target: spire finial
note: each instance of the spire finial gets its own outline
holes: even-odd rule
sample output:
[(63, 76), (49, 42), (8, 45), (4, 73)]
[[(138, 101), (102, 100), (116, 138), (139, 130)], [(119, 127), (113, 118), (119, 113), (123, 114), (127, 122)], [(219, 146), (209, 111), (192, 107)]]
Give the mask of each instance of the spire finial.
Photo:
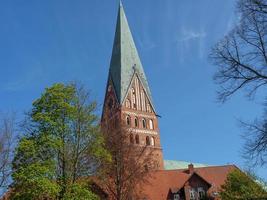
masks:
[(119, 3), (120, 5), (121, 8), (123, 6), (122, 1), (123, 0), (118, 0), (121, 2)]

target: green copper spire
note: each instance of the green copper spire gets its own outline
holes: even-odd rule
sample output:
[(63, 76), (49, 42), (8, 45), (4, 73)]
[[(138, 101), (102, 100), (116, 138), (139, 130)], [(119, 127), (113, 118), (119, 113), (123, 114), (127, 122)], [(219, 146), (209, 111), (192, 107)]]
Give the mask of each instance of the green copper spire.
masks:
[(110, 66), (109, 76), (113, 82), (118, 100), (122, 104), (124, 100), (131, 83), (132, 78), (135, 72), (141, 81), (148, 96), (152, 105), (152, 100), (150, 91), (144, 71), (136, 48), (126, 17), (122, 3), (120, 1), (115, 36), (111, 61)]

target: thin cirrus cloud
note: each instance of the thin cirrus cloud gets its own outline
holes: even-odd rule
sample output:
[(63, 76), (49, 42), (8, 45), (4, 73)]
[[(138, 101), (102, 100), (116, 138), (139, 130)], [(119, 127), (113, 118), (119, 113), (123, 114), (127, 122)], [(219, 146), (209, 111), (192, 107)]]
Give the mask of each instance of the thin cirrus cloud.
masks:
[(193, 40), (199, 40), (205, 38), (207, 34), (206, 33), (204, 30), (196, 31), (194, 30), (182, 29), (181, 33), (181, 37), (179, 37), (178, 42), (181, 42)]
[(143, 51), (148, 51), (152, 49), (157, 47), (161, 47), (161, 60), (165, 63), (162, 65), (166, 67), (171, 65), (171, 60), (172, 60), (171, 56), (174, 51), (176, 51), (177, 58), (180, 64), (188, 61), (189, 55), (194, 55), (200, 59), (204, 59), (205, 57), (206, 47), (206, 40), (207, 34), (205, 30), (204, 29), (200, 30), (196, 30), (190, 29), (186, 27), (183, 27), (176, 35), (172, 35), (173, 38), (169, 38), (169, 42), (163, 38), (167, 38), (166, 33), (162, 34), (165, 35), (157, 42), (153, 40), (145, 35), (143, 37), (139, 37), (137, 41), (140, 46), (142, 47)]
[(204, 29), (200, 30), (198, 30), (188, 29), (184, 27), (180, 32), (176, 41), (177, 48), (179, 57), (179, 62), (181, 63), (185, 62), (185, 61), (188, 56), (189, 51), (191, 55), (192, 54), (195, 54), (199, 59), (203, 59), (205, 56), (205, 52), (206, 46), (205, 39), (207, 36), (207, 34), (205, 30)]

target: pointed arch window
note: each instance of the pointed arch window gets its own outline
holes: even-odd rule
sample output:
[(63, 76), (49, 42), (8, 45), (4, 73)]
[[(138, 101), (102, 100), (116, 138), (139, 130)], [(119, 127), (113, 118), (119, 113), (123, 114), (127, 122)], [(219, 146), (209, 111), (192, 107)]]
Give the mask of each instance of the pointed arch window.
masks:
[(143, 117), (142, 122), (143, 129), (144, 128), (146, 128), (146, 121)]
[(146, 138), (146, 145), (149, 146), (150, 144), (150, 139), (148, 135)]
[(151, 137), (151, 145), (154, 146), (155, 146), (155, 138), (153, 137)]
[(130, 108), (130, 104), (131, 106), (130, 101), (129, 99), (126, 99), (126, 108)]
[(132, 134), (130, 136), (130, 143), (133, 144), (134, 142), (134, 138)]
[(136, 89), (132, 88), (132, 95), (135, 95), (135, 90)]
[(150, 119), (149, 122), (149, 127), (152, 131), (154, 128), (154, 124), (152, 119)]
[(136, 116), (134, 122), (135, 120), (135, 127), (138, 127), (138, 118)]
[(132, 108), (135, 109), (136, 109), (136, 95), (135, 90), (136, 89), (132, 88)]
[(140, 143), (139, 136), (140, 135), (136, 135), (135, 138), (136, 145), (137, 144), (139, 144)]
[(129, 127), (131, 123), (131, 119), (130, 116), (126, 116), (126, 123)]
[(141, 92), (141, 101), (142, 109), (144, 112), (146, 108), (145, 107), (145, 97), (143, 89)]

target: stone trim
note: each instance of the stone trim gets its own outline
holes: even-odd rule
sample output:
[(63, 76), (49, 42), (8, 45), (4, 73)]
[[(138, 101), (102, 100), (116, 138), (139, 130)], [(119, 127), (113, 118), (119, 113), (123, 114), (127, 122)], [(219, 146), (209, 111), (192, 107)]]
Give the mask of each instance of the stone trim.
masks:
[(133, 115), (133, 116), (142, 117), (146, 118), (157, 119), (156, 116), (147, 115), (143, 114), (138, 114), (134, 112), (127, 111), (123, 111), (124, 114)]
[(133, 128), (129, 128), (130, 132), (133, 133), (149, 134), (152, 135), (158, 135), (158, 132), (149, 130), (145, 130)]

